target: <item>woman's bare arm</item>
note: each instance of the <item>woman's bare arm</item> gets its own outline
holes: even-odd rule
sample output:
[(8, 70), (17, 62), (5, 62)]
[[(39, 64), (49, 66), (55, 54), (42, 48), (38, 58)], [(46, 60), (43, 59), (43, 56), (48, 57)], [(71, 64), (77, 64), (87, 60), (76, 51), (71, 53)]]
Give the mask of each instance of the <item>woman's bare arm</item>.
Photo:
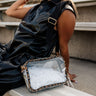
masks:
[(8, 16), (14, 17), (19, 19), (23, 19), (25, 15), (29, 10), (29, 9), (33, 7), (28, 7), (24, 8), (26, 7), (23, 8), (23, 7), (25, 4), (26, 3), (25, 0), (18, 0), (10, 6), (5, 12)]
[(65, 61), (65, 64), (67, 72), (69, 73), (69, 54), (68, 47), (68, 43), (74, 31), (75, 23), (75, 16), (71, 11), (67, 10), (65, 10), (61, 15), (59, 19), (58, 20), (57, 26), (59, 37), (60, 51), (60, 52), (63, 57)]

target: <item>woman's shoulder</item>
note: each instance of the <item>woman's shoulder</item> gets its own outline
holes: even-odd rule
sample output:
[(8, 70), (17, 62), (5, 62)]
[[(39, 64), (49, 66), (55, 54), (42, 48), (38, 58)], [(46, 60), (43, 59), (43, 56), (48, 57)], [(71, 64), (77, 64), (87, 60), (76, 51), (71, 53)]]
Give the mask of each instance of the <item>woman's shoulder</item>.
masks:
[(68, 10), (72, 12), (75, 16), (76, 18), (76, 10), (74, 8), (75, 4), (74, 6), (71, 1), (64, 1), (62, 2), (66, 2), (63, 8), (62, 9), (62, 13), (66, 10)]

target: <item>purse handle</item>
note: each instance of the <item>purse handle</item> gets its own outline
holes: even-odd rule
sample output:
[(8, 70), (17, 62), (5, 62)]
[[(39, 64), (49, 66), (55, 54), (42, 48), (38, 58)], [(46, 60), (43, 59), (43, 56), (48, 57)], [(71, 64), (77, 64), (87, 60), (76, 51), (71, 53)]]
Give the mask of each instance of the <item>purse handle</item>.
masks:
[(67, 86), (74, 88), (74, 87), (71, 81), (68, 73), (66, 71), (66, 76), (67, 80), (66, 84), (67, 82)]

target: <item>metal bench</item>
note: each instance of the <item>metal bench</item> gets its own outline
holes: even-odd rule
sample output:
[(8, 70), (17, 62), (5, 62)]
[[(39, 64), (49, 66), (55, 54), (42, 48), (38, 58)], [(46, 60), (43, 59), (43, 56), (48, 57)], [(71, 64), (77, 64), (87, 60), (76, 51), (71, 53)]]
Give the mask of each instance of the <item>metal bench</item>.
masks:
[(13, 39), (15, 30), (16, 30), (20, 22), (0, 22), (0, 43), (4, 43), (4, 44), (9, 42), (9, 41)]
[(13, 27), (14, 25), (14, 27), (18, 26), (20, 22), (0, 22), (0, 27)]
[[(95, 8), (96, 10), (95, 5), (96, 7), (96, 0), (83, 0), (85, 1), (81, 0), (79, 0), (77, 3), (77, 0), (75, 2), (75, 3), (77, 7), (80, 18), (77, 18), (77, 21), (79, 21), (83, 22), (81, 21), (85, 22), (83, 21), (92, 22), (96, 21), (95, 17), (96, 13), (95, 15), (96, 11)], [(8, 16), (5, 14), (5, 10), (6, 10), (10, 7), (0, 7), (0, 21), (10, 21), (8, 22), (12, 21), (13, 22), (14, 21), (19, 21), (19, 19), (17, 20), (17, 18), (15, 18)], [(34, 4), (27, 4), (23, 7), (28, 7), (37, 5), (38, 3)], [(89, 12), (87, 16), (86, 13), (86, 12)], [(92, 17), (94, 18), (89, 18)]]
[[(95, 57), (96, 52), (94, 51), (95, 49), (93, 48), (96, 48), (96, 42), (95, 44), (96, 40), (96, 22), (76, 22), (74, 35), (73, 35), (71, 40), (69, 44), (70, 47), (69, 48), (70, 56), (73, 57), (81, 58), (85, 59), (92, 60), (96, 61), (96, 55)], [(9, 41), (13, 39), (14, 35), (14, 32), (20, 23), (21, 22), (0, 22), (0, 42), (4, 43), (8, 43)]]
[(15, 0), (1, 0), (0, 3), (1, 4), (12, 2), (17, 1)]
[(10, 5), (17, 0), (0, 0), (0, 6), (6, 6)]
[[(76, 22), (75, 29), (75, 30), (80, 31), (96, 31), (96, 22)], [(21, 23), (19, 22), (0, 22), (0, 27), (15, 27), (19, 25)]]
[(96, 31), (96, 22), (76, 22), (75, 30), (82, 31)]
[(25, 86), (15, 89), (9, 91), (8, 94), (11, 96), (94, 96), (87, 93), (80, 91), (76, 89), (70, 88), (72, 87), (64, 86), (59, 87), (52, 89), (51, 89), (44, 91), (36, 93), (31, 93), (27, 90)]
[(96, 0), (72, 0), (77, 3), (80, 2), (91, 2)]

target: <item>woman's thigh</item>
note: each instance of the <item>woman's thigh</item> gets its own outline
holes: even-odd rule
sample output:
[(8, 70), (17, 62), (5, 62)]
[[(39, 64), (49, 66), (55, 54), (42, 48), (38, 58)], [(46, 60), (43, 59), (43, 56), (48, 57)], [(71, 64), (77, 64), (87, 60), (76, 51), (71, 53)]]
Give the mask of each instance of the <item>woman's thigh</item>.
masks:
[(21, 80), (20, 80), (16, 82), (6, 83), (8, 84), (4, 83), (0, 84), (0, 96), (2, 96), (8, 91), (12, 89), (17, 88), (25, 84), (23, 79)]
[(21, 73), (16, 65), (14, 65), (8, 61), (1, 61), (0, 64), (0, 96), (1, 96), (11, 89), (16, 88), (22, 85), (24, 85), (24, 82), (23, 77)]

